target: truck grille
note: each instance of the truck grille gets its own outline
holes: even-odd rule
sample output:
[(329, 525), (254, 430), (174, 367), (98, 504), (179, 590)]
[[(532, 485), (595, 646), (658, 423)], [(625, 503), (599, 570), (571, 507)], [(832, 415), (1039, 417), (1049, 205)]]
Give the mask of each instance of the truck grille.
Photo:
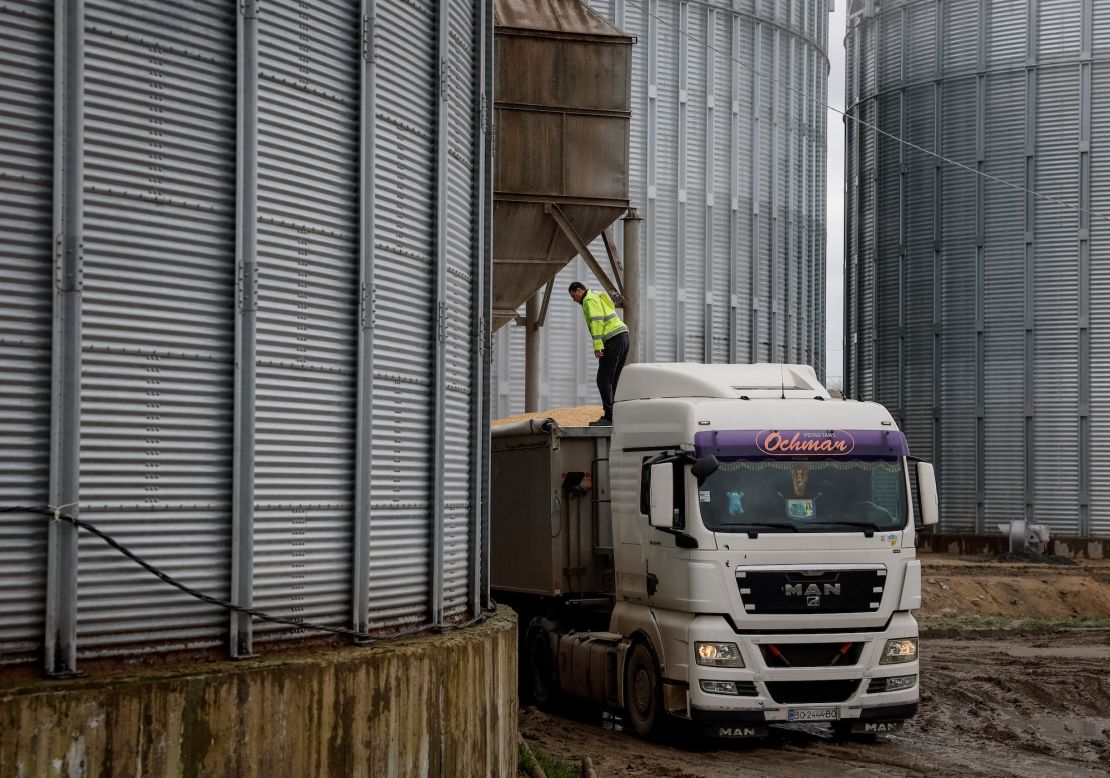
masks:
[(758, 696), (758, 691), (754, 681), (735, 681), (738, 696), (746, 696), (753, 697)]
[(863, 643), (840, 642), (834, 643), (779, 644), (761, 644), (760, 649), (767, 667), (804, 667), (847, 666), (856, 665), (862, 652)]
[(886, 580), (886, 569), (866, 569), (862, 570), (757, 570), (737, 572), (737, 584), (746, 612), (757, 614), (851, 613), (870, 613), (879, 610)]
[(821, 681), (771, 681), (765, 682), (770, 695), (775, 702), (782, 704), (839, 703), (851, 698), (861, 682), (858, 678), (847, 680)]

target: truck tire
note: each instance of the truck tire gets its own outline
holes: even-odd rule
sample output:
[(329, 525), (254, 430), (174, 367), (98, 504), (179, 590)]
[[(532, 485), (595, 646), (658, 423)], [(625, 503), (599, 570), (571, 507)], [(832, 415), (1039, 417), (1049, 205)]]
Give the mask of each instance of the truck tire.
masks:
[(636, 642), (628, 654), (625, 673), (625, 706), (629, 721), (634, 731), (638, 736), (647, 738), (653, 735), (659, 730), (663, 717), (660, 673), (653, 652), (644, 642)]
[(556, 684), (554, 659), (551, 649), (550, 637), (546, 629), (536, 626), (530, 630), (525, 646), (527, 691), (533, 703), (542, 709), (549, 709), (558, 698), (558, 689)]

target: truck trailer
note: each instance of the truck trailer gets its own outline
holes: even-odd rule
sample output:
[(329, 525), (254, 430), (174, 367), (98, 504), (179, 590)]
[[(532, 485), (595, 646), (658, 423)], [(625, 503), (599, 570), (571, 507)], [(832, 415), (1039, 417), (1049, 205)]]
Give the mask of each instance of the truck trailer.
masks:
[(934, 468), (909, 456), (907, 441), (886, 408), (873, 403), (832, 400), (809, 366), (782, 364), (710, 365), (684, 363), (628, 365), (618, 386), (612, 427), (565, 427), (540, 418), (494, 429), (491, 466), (491, 581), (496, 597), (520, 614), (522, 690), (542, 706), (560, 697), (578, 698), (623, 715), (629, 727), (645, 738), (678, 719), (713, 737), (759, 737), (774, 723), (825, 722), (842, 732), (891, 732), (916, 713), (919, 699), (918, 627), (912, 613), (920, 604), (921, 567), (915, 552), (915, 532), (939, 519)]

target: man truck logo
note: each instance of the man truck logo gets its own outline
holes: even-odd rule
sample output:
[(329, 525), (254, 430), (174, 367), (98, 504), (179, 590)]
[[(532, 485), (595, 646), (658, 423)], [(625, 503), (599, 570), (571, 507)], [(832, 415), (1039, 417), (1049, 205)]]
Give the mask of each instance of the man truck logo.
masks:
[(852, 435), (844, 430), (764, 430), (756, 434), (755, 440), (756, 446), (762, 453), (772, 456), (846, 456), (855, 449), (855, 441)]
[(761, 737), (767, 734), (767, 727), (755, 727), (737, 726), (735, 727), (721, 726), (709, 731), (718, 737), (727, 738)]
[[(899, 732), (903, 730), (903, 722), (865, 722), (859, 731), (866, 733)], [(855, 726), (852, 730), (855, 731)]]
[(841, 584), (837, 583), (830, 583), (818, 584), (812, 583), (810, 584), (785, 584), (783, 588), (783, 592), (785, 596), (794, 596), (819, 597), (822, 595), (841, 595)]

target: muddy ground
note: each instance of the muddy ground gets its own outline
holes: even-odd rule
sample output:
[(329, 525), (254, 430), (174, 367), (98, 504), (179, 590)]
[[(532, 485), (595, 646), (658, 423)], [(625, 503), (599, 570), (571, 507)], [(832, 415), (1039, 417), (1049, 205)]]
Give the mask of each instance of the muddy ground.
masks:
[[(520, 730), (530, 744), (553, 755), (575, 760), (590, 756), (600, 776), (665, 776), (671, 778), (707, 778), (719, 776), (991, 776), (1110, 776), (1110, 629), (1045, 629), (1043, 621), (1106, 620), (1110, 615), (1110, 563), (1087, 562), (1075, 567), (1039, 565), (1001, 565), (975, 559), (927, 558), (923, 577), (927, 607), (918, 615), (922, 622), (922, 709), (901, 734), (880, 735), (872, 740), (838, 740), (817, 724), (804, 729), (773, 728), (769, 740), (750, 742), (647, 743), (621, 730), (620, 726), (575, 709), (554, 716), (531, 708), (521, 711)], [(1036, 629), (1011, 628), (1030, 623), (1042, 624)]]

